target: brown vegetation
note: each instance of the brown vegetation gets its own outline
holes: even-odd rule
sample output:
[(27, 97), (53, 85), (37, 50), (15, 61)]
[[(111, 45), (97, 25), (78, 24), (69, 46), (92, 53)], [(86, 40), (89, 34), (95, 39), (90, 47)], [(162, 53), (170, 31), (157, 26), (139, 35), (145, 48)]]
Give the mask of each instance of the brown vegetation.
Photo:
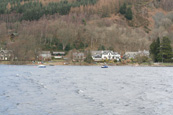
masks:
[[(169, 12), (163, 13), (163, 11), (157, 9), (153, 6), (161, 6), (165, 10), (169, 11), (172, 10), (172, 0), (161, 0), (160, 2), (156, 2), (156, 0), (100, 0), (94, 5), (82, 6), (75, 8), (71, 8), (70, 14), (63, 16), (56, 14), (49, 16), (43, 16), (40, 20), (36, 21), (24, 21), (18, 22), (20, 15), (15, 13), (9, 14), (0, 15), (0, 47), (5, 49), (9, 49), (14, 50), (15, 56), (18, 57), (18, 60), (32, 60), (36, 59), (38, 51), (43, 50), (45, 46), (54, 47), (54, 40), (58, 40), (62, 43), (63, 51), (69, 43), (72, 47), (72, 45), (77, 44), (81, 42), (86, 46), (88, 45), (88, 49), (97, 50), (99, 46), (103, 46), (107, 49), (111, 48), (118, 52), (122, 53), (126, 51), (134, 51), (148, 49), (150, 44), (152, 40), (158, 37), (169, 36), (172, 41), (173, 39), (173, 12)], [(124, 2), (128, 3), (128, 7), (132, 7), (134, 18), (132, 21), (127, 21), (123, 16), (119, 14), (119, 8)], [(11, 41), (9, 35), (14, 32), (20, 34), (14, 38), (14, 41)], [(49, 2), (57, 2), (60, 0), (40, 0), (43, 4), (47, 4)], [(7, 8), (10, 8), (10, 4), (8, 4)]]

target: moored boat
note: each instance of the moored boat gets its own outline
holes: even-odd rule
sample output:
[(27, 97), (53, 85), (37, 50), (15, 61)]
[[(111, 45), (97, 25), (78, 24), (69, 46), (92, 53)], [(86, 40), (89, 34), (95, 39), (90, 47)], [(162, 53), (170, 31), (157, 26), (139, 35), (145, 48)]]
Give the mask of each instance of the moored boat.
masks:
[(100, 67), (102, 68), (108, 68), (108, 66), (107, 65), (103, 65), (103, 66)]
[(46, 65), (38, 65), (39, 68), (46, 68)]

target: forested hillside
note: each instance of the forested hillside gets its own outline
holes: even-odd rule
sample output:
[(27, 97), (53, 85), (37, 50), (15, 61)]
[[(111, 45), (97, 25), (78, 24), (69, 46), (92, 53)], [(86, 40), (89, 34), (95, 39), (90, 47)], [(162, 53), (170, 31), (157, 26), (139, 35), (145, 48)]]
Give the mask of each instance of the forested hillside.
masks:
[(40, 19), (43, 15), (52, 15), (56, 13), (59, 13), (61, 15), (65, 15), (69, 14), (71, 7), (78, 7), (82, 5), (86, 5), (84, 6), (91, 4), (95, 4), (97, 0), (79, 0), (71, 2), (68, 2), (67, 0), (56, 2), (51, 2), (51, 1), (48, 3), (43, 5), (44, 1), (43, 2), (36, 0), (1, 0), (0, 5), (0, 14), (6, 14), (14, 12), (21, 14), (20, 20), (28, 20), (33, 21), (31, 20), (36, 20)]
[(173, 41), (173, 0), (0, 0), (0, 48), (7, 49), (12, 49), (17, 57), (21, 60), (26, 60), (32, 58), (36, 55), (38, 51), (43, 50), (57, 51), (58, 50), (68, 51), (73, 49), (82, 50), (97, 50), (108, 49), (120, 52), (122, 53), (126, 51), (135, 51), (144, 49), (148, 50), (151, 42), (159, 37), (161, 39), (165, 36), (169, 37)]

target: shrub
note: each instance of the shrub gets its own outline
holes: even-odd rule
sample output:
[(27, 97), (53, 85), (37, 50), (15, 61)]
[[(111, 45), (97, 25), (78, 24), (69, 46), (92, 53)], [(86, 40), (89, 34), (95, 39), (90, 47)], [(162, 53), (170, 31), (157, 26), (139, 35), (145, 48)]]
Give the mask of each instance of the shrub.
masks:
[(117, 60), (115, 58), (114, 63), (117, 63)]
[(128, 8), (125, 15), (126, 19), (131, 20), (133, 19), (133, 16), (131, 8)]

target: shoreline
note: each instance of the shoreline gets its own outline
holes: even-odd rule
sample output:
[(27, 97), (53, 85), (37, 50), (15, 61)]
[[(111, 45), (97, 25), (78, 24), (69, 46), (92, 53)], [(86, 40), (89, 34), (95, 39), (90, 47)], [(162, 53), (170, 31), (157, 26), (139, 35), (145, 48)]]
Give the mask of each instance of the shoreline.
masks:
[[(14, 62), (6, 61), (0, 61), (0, 65), (35, 65), (37, 66), (42, 64), (48, 66), (55, 66), (59, 65), (70, 66), (101, 66), (105, 63), (91, 63), (91, 64), (83, 62), (79, 63), (81, 62), (72, 62), (71, 63), (65, 62), (61, 61), (63, 62), (61, 62), (47, 61), (43, 63), (39, 62), (36, 62), (34, 63), (30, 61), (17, 61), (19, 62), (12, 61)], [(173, 67), (173, 63), (140, 63), (142, 64), (134, 63), (125, 63), (127, 64), (119, 63), (107, 63), (108, 66), (125, 66), (140, 67)]]

